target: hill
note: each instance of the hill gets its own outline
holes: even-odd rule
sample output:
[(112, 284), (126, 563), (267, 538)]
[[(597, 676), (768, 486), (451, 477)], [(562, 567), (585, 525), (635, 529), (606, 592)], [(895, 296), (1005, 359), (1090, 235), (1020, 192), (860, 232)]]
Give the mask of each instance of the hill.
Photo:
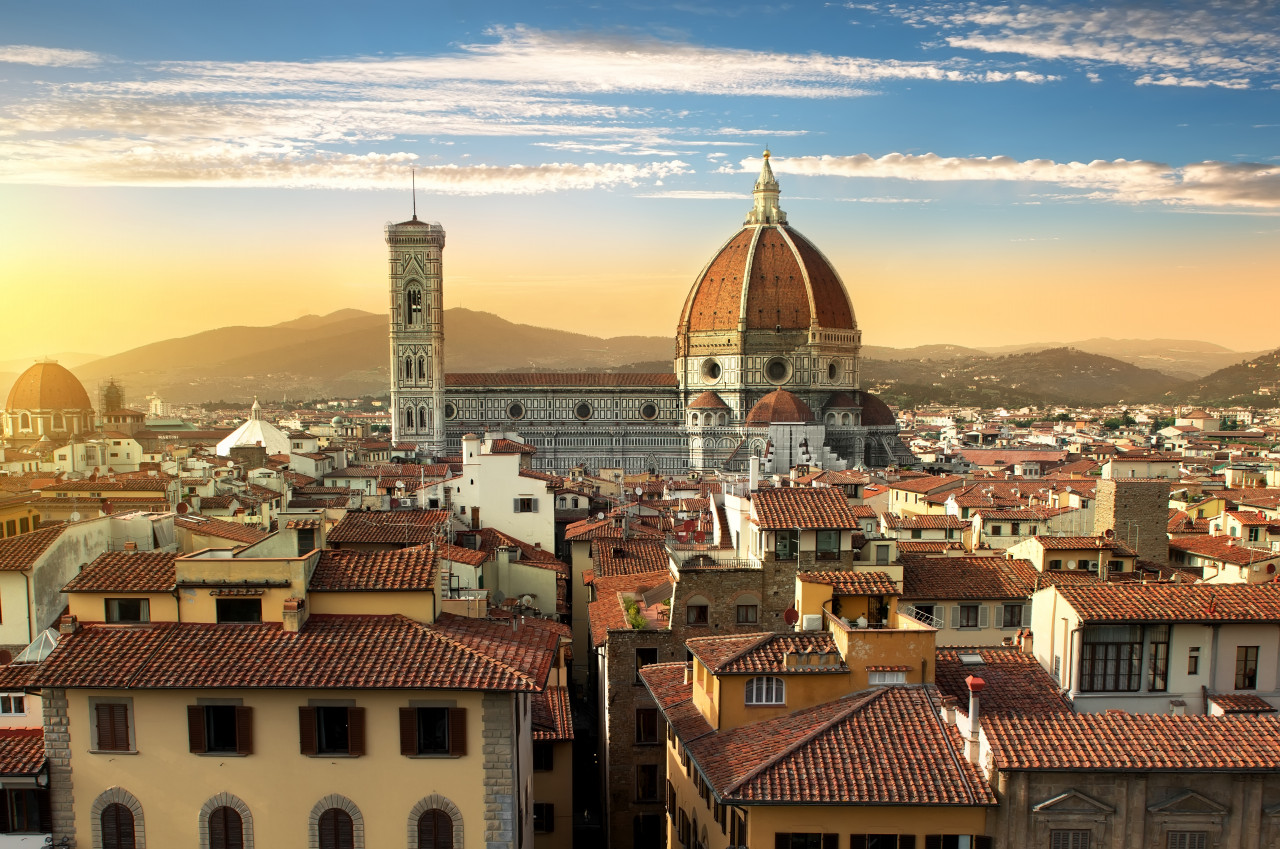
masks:
[(945, 362), (866, 360), (863, 365), (863, 385), (881, 393), (890, 403), (913, 404), (932, 402), (989, 406), (1040, 405), (1059, 403), (1090, 405), (1162, 400), (1182, 387), (1182, 381), (1158, 371), (1143, 368), (1115, 359), (1066, 347), (998, 357), (968, 357)]
[[(76, 367), (73, 371), (87, 387), (111, 376), (124, 384), (132, 400), (155, 391), (174, 403), (196, 403), (211, 399), (246, 400), (255, 395), (266, 398), (380, 395), (388, 392), (387, 316), (349, 309), (323, 316), (310, 315), (268, 327), (227, 327), (147, 345)], [(495, 371), (537, 368), (582, 371), (613, 369), (642, 361), (665, 361), (669, 369), (674, 341), (663, 337), (624, 336), (607, 339), (514, 323), (489, 313), (457, 308), (444, 311), (446, 371)]]
[(1067, 347), (1116, 359), (1145, 368), (1158, 370), (1173, 377), (1188, 380), (1206, 376), (1218, 369), (1247, 360), (1263, 352), (1236, 352), (1214, 343), (1181, 339), (1115, 339), (1107, 337), (1099, 337), (1076, 342), (990, 347), (983, 349), (992, 355), (1024, 353)]
[(1280, 395), (1280, 349), (1258, 356), (1248, 361), (1223, 368), (1201, 379), (1191, 381), (1182, 391), (1182, 400), (1199, 404), (1227, 406), (1234, 405), (1272, 407), (1277, 405), (1277, 399)]

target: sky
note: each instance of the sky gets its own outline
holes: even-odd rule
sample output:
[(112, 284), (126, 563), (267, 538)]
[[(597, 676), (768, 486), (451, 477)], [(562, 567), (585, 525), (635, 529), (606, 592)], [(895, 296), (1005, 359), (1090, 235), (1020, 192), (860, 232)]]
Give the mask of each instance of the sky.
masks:
[(445, 306), (491, 311), (510, 320), (607, 336), (673, 334), (681, 305), (700, 268), (741, 225), (766, 146), (791, 225), (820, 246), (843, 276), (866, 344), (904, 347), (942, 342), (978, 346), (1109, 337), (1201, 339), (1243, 352), (1280, 346), (1274, 311), (1280, 279), (1280, 2), (1000, 3), (970, 2), (630, 2), (340, 3), (72, 1), (0, 5), (0, 280), (6, 300), (0, 359), (36, 358), (64, 350), (104, 354), (224, 325), (261, 325), (350, 307), (383, 312), (388, 302), (383, 224), (409, 218), (416, 190), (417, 215), (445, 226)]

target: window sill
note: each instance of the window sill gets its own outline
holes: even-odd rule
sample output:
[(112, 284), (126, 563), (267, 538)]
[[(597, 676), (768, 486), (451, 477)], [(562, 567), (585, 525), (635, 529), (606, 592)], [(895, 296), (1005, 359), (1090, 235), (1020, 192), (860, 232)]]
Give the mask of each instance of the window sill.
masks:
[(349, 753), (335, 752), (330, 753), (318, 753), (303, 756), (314, 759), (355, 759), (363, 756), (360, 755), (353, 755)]
[(224, 758), (228, 757), (233, 758), (239, 758), (248, 757), (250, 753), (240, 753), (233, 751), (229, 751), (225, 752), (213, 752), (191, 753), (199, 757), (218, 758)]
[(760, 703), (746, 704), (743, 706), (747, 709), (758, 708), (773, 708), (786, 707), (786, 702), (781, 702), (779, 703)]
[(117, 755), (135, 755), (139, 754), (138, 750), (114, 750), (90, 749), (89, 753), (94, 754)]
[(463, 756), (445, 752), (443, 753), (422, 753), (411, 755), (405, 755), (406, 758), (413, 759), (433, 760), (438, 759), (458, 759)]
[(661, 741), (635, 741), (634, 745), (641, 747), (655, 747), (661, 745)]

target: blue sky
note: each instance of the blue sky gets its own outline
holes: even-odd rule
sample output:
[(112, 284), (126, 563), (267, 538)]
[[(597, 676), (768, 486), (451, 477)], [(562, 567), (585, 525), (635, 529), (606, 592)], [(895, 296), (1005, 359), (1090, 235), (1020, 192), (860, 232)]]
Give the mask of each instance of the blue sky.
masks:
[[(1280, 19), (1276, 3), (722, 3), (188, 4), (70, 3), (0, 8), (0, 271), (19, 314), (44, 315), (51, 290), (92, 299), (108, 287), (115, 313), (69, 308), (43, 327), (42, 348), (120, 349), (120, 322), (139, 322), (126, 341), (145, 341), (258, 316), (263, 322), (345, 307), (383, 308), (380, 224), (407, 213), (407, 170), (416, 167), (420, 211), (448, 229), (446, 304), (490, 309), (511, 319), (608, 335), (670, 332), (687, 288), (706, 257), (740, 224), (762, 146), (769, 144), (791, 222), (825, 249), (845, 278), (869, 344), (989, 344), (1111, 336), (1201, 338), (1244, 350), (1280, 345), (1269, 321), (1225, 320), (1239, 305), (1215, 301), (1234, 289), (1251, 298), (1274, 298), (1280, 183)], [(67, 235), (47, 222), (72, 210), (95, 223), (66, 253)], [(39, 355), (21, 326), (0, 343), (0, 356)], [(180, 284), (211, 297), (180, 303), (156, 296)]]

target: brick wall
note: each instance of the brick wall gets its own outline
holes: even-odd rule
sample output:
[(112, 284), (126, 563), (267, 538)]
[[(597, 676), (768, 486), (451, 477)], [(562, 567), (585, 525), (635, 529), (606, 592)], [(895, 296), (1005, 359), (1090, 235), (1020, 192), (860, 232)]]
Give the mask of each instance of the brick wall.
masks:
[(1098, 479), (1095, 499), (1094, 534), (1101, 535), (1110, 530), (1114, 531), (1116, 539), (1126, 542), (1137, 550), (1139, 558), (1163, 564), (1168, 563), (1168, 539), (1167, 535), (1170, 482), (1165, 479)]

